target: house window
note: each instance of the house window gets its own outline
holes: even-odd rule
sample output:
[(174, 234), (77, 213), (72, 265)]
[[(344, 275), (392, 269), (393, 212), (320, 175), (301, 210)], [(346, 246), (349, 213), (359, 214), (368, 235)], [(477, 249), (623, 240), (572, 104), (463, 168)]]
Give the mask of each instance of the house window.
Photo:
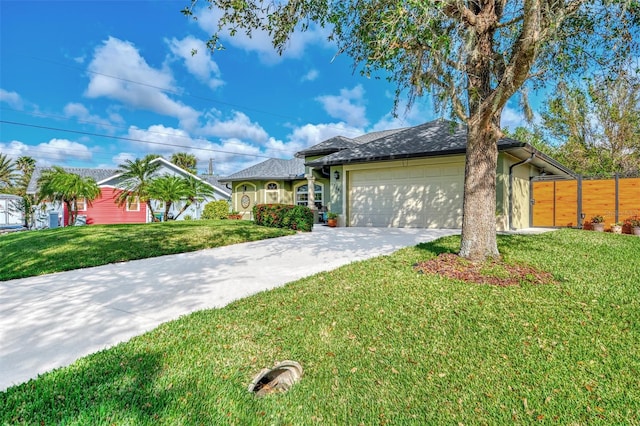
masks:
[(279, 201), (279, 197), (278, 184), (274, 182), (271, 182), (266, 184), (265, 201), (267, 203), (278, 203)]
[(76, 211), (86, 211), (87, 208), (86, 203), (86, 199), (84, 198), (79, 198), (75, 201), (76, 207)]
[[(296, 191), (296, 205), (307, 206), (308, 204), (308, 185), (306, 184), (298, 187)], [(322, 196), (323, 192), (323, 188), (321, 184), (315, 184), (314, 187), (315, 202), (321, 204), (323, 200)]]
[(126, 211), (140, 211), (140, 204), (139, 197), (135, 196), (137, 197), (127, 197), (126, 204)]

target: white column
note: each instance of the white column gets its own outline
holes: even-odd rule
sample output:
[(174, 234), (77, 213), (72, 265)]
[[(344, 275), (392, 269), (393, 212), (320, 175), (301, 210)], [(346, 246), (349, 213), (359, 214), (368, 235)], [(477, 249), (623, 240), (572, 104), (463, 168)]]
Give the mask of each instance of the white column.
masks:
[(315, 201), (315, 179), (312, 174), (309, 174), (305, 176), (307, 178), (308, 190), (308, 207), (312, 210), (316, 210)]

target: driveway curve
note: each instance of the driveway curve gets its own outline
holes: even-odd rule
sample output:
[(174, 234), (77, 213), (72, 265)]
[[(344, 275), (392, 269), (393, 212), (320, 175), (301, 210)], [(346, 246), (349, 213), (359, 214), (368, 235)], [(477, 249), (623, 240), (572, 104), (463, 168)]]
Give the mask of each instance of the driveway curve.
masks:
[(330, 270), (351, 262), (391, 253), (401, 248), (459, 233), (454, 230), (364, 228), (329, 228), (316, 225), (314, 232), (187, 253), (133, 261), (16, 280), (0, 282), (0, 391), (35, 377), (49, 370), (68, 365), (81, 357), (115, 345), (152, 329), (162, 323), (199, 310), (222, 307), (235, 300), (323, 271)]

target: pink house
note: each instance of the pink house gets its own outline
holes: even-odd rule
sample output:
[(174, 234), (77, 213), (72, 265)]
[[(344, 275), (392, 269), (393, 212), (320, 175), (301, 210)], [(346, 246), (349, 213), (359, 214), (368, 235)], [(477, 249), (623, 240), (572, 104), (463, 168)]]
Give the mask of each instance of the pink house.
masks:
[[(121, 175), (114, 169), (68, 168), (63, 168), (68, 172), (77, 174), (84, 177), (90, 177), (94, 179), (101, 189), (101, 195), (89, 205), (82, 200), (78, 201), (78, 218), (88, 224), (109, 224), (146, 223), (152, 220), (146, 204), (133, 197), (127, 205), (120, 207), (115, 203), (115, 198), (119, 192), (118, 186), (122, 181)], [(157, 172), (157, 176), (167, 175), (192, 176), (205, 182), (214, 189), (214, 199), (205, 199), (189, 207), (179, 219), (183, 219), (187, 215), (198, 219), (203, 207), (208, 201), (225, 199), (230, 200), (230, 190), (218, 183), (216, 178), (209, 176), (198, 177), (193, 175), (162, 158), (156, 158), (161, 165)], [(66, 206), (47, 204), (40, 219), (42, 224), (36, 223), (37, 228), (47, 221), (45, 217), (50, 212), (58, 213), (61, 226), (68, 226), (67, 220), (68, 214)], [(37, 194), (37, 182), (45, 168), (36, 168), (27, 189), (28, 193)], [(176, 214), (183, 206), (184, 201), (173, 204), (171, 213)], [(151, 200), (155, 211), (161, 211), (164, 207), (161, 202)]]

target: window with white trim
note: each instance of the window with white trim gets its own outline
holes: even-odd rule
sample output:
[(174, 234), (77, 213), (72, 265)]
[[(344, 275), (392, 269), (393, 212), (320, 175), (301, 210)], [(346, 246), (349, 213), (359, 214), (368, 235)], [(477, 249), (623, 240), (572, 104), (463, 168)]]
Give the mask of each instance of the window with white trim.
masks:
[(269, 182), (266, 186), (265, 195), (265, 199), (266, 203), (278, 203), (279, 201), (279, 188), (277, 183), (273, 182)]
[(83, 197), (81, 198), (76, 199), (75, 203), (76, 207), (76, 211), (85, 211), (87, 210), (87, 206), (86, 199)]
[[(308, 204), (308, 186), (309, 185), (305, 184), (300, 186), (296, 189), (296, 205), (307, 206)], [(323, 198), (323, 185), (315, 183), (314, 188), (315, 202), (322, 204)]]
[(133, 196), (135, 197), (127, 197), (126, 202), (126, 211), (140, 211), (140, 201), (138, 196)]

